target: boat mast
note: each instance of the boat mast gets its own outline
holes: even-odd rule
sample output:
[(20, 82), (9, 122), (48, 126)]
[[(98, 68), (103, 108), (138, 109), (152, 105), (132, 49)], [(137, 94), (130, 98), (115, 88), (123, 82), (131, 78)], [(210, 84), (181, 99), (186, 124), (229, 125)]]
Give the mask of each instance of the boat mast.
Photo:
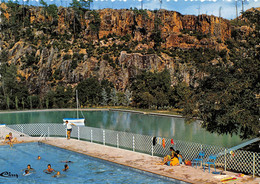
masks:
[(77, 120), (79, 118), (78, 115), (78, 91), (76, 89), (76, 97), (77, 109)]

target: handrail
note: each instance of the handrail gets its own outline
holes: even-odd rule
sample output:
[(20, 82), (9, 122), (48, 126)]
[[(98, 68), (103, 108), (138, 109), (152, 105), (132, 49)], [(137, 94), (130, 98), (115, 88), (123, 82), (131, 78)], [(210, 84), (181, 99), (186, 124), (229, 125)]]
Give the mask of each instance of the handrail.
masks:
[(43, 138), (45, 138), (46, 141), (47, 139), (46, 134), (41, 134), (41, 135), (38, 140), (39, 143)]

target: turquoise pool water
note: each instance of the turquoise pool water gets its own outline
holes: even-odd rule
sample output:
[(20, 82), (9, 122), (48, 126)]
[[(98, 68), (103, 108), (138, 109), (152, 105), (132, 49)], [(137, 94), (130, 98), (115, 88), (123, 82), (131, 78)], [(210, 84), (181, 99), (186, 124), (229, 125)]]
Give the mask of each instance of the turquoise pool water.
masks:
[[(171, 183), (184, 184), (185, 182), (174, 180), (167, 180), (151, 174), (147, 174), (128, 168), (97, 159), (81, 154), (66, 150), (43, 144), (39, 145), (36, 143), (27, 143), (25, 144), (14, 145), (14, 149), (10, 149), (9, 146), (0, 146), (0, 179), (0, 183), (6, 184), (7, 183), (31, 184), (35, 183), (40, 184), (63, 183), (68, 183), (72, 184), (79, 183), (99, 183), (106, 184), (104, 183), (113, 184), (119, 183), (126, 184), (131, 183), (156, 184)], [(60, 171), (63, 176), (64, 177), (56, 178), (51, 177), (55, 174), (47, 174), (42, 171), (46, 169), (48, 164), (51, 164), (53, 169)], [(29, 163), (37, 172), (27, 176), (23, 176), (23, 172), (22, 169), (26, 168)], [(69, 170), (65, 172), (62, 171), (64, 164), (59, 161), (69, 160), (74, 162), (69, 164)], [(39, 154), (43, 158), (40, 160), (36, 160)], [(4, 174), (5, 177), (1, 176), (3, 172), (8, 172), (8, 174)]]
[[(86, 119), (86, 126), (106, 129), (120, 131), (130, 132), (139, 134), (172, 138), (179, 140), (183, 140), (187, 141), (200, 143), (204, 144), (215, 145), (226, 147), (233, 147), (243, 142), (245, 142), (238, 137), (240, 136), (233, 135), (232, 137), (229, 135), (221, 135), (209, 133), (205, 129), (201, 128), (199, 122), (194, 122), (190, 124), (185, 123), (184, 118), (178, 118), (162, 116), (147, 115), (141, 114), (124, 112), (112, 111), (84, 111), (82, 112)], [(43, 111), (39, 112), (27, 112), (5, 113), (0, 113), (0, 123), (11, 124), (38, 123), (62, 123), (62, 118), (71, 118), (76, 117), (76, 111)], [(82, 117), (81, 112), (79, 117)]]

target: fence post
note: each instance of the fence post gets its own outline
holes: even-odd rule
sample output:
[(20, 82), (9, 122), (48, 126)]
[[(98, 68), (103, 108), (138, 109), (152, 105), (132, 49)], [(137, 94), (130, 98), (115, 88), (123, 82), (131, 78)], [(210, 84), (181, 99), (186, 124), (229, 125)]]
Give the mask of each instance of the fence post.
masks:
[(118, 132), (117, 135), (117, 148), (119, 148), (119, 141)]
[(135, 151), (135, 139), (133, 135), (133, 151)]
[(255, 153), (253, 153), (253, 179), (255, 176)]
[(93, 137), (92, 128), (91, 131), (91, 144), (93, 141)]
[(225, 149), (224, 164), (224, 170), (226, 171), (227, 164), (226, 163), (226, 156), (227, 150)]
[(80, 140), (80, 130), (78, 125), (77, 129), (78, 127), (78, 140)]
[(21, 128), (22, 130), (22, 134), (23, 132), (23, 126)]
[(152, 156), (153, 156), (154, 149), (153, 142), (153, 136), (152, 138), (152, 142), (151, 140), (152, 144), (152, 150), (151, 148)]
[(49, 126), (48, 129), (48, 134), (47, 132), (48, 136), (47, 134), (48, 138), (50, 134), (49, 131)]
[(105, 130), (103, 130), (103, 145), (105, 145)]

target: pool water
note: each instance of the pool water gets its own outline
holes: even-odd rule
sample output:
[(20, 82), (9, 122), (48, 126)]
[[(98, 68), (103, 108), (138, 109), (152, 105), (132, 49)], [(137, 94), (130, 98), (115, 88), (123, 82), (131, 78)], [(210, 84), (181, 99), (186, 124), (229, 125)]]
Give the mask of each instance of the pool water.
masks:
[[(12, 149), (8, 146), (0, 146), (0, 183), (31, 183), (29, 184), (38, 183), (36, 184), (67, 183), (108, 183), (114, 184), (117, 183), (142, 183), (146, 184), (154, 183), (158, 184), (163, 183), (186, 183), (178, 180), (168, 180), (151, 174), (147, 174), (122, 166), (105, 161), (67, 150), (62, 149), (44, 144), (33, 143), (17, 144)], [(60, 171), (63, 177), (56, 178), (52, 177), (55, 174), (47, 174), (42, 171), (46, 169), (48, 164), (51, 164), (53, 169)], [(29, 163), (37, 172), (28, 176), (23, 176), (23, 173), (22, 169), (26, 168)], [(65, 164), (59, 161), (69, 160), (74, 162), (72, 163), (68, 163), (69, 167), (69, 171), (63, 172), (62, 170)], [(1, 176), (1, 173), (7, 171), (11, 175), (7, 177)], [(41, 160), (37, 160), (38, 155), (41, 156)]]

